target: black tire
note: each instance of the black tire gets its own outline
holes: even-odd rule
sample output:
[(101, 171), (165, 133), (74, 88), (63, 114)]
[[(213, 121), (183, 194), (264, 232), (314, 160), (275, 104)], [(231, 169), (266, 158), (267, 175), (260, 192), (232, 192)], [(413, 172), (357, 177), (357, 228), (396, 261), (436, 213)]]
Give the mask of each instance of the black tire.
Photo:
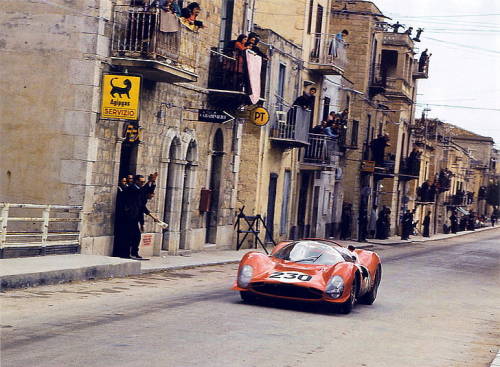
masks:
[(240, 296), (243, 301), (249, 303), (255, 302), (257, 298), (252, 292), (248, 291), (240, 291)]
[(337, 308), (338, 312), (342, 314), (349, 314), (352, 310), (357, 301), (356, 296), (357, 298), (358, 288), (358, 280), (357, 276), (356, 276), (353, 283), (351, 288), (351, 292), (349, 297), (348, 300), (343, 303), (338, 305)]
[(377, 296), (378, 290), (380, 283), (382, 274), (382, 270), (381, 265), (379, 265), (375, 274), (375, 278), (373, 286), (364, 296), (360, 298), (359, 302), (366, 305), (372, 305), (374, 302)]

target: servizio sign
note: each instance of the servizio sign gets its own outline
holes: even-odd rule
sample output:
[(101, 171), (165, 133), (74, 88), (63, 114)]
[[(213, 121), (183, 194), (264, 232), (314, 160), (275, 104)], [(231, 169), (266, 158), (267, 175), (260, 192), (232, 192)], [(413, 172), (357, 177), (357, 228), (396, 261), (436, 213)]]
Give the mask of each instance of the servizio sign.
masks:
[(103, 76), (102, 93), (101, 118), (134, 120), (138, 120), (139, 116), (139, 107), (141, 83), (141, 77), (128, 75), (119, 75), (105, 74)]

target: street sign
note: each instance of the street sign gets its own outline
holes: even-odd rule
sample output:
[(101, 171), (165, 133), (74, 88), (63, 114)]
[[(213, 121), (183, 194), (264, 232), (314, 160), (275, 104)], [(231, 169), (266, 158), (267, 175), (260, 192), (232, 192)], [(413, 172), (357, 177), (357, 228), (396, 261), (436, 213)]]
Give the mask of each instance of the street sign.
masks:
[(251, 110), (249, 116), (249, 121), (258, 126), (262, 126), (266, 125), (269, 121), (269, 113), (265, 108), (261, 107), (258, 107)]
[(117, 75), (103, 74), (102, 93), (101, 116), (103, 118), (135, 120), (138, 120), (139, 116), (139, 104), (141, 81), (141, 77), (126, 75)]
[(224, 111), (216, 110), (199, 109), (198, 116), (198, 120), (203, 122), (218, 123), (225, 123), (233, 120), (234, 118), (233, 116)]

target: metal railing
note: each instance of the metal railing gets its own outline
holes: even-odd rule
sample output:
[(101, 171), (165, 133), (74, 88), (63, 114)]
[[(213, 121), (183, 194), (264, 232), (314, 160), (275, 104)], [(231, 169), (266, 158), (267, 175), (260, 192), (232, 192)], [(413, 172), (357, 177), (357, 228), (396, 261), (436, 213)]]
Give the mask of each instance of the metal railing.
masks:
[(414, 64), (413, 65), (413, 77), (416, 78), (428, 78), (429, 63), (429, 59), (428, 59), (422, 64), (419, 63), (419, 60), (415, 60)]
[(151, 59), (161, 61), (169, 60), (177, 62), (194, 70), (196, 66), (198, 45), (198, 33), (190, 30), (181, 24), (179, 24), (179, 30), (175, 32), (162, 32), (160, 25), (161, 16), (160, 15), (161, 10), (156, 8), (144, 11), (143, 7), (129, 6), (120, 6), (116, 5), (114, 11), (113, 29), (111, 43), (111, 55), (114, 57), (125, 57), (139, 59)]
[(303, 159), (304, 163), (326, 164), (330, 164), (334, 163), (334, 158), (339, 152), (337, 139), (325, 135), (319, 134), (314, 134), (310, 133), (308, 138), (309, 146), (306, 147), (304, 152)]
[(420, 171), (420, 159), (411, 159), (408, 157), (401, 159), (399, 173), (402, 175), (407, 176), (408, 179), (415, 179), (419, 177)]
[(49, 205), (29, 204), (7, 203), (0, 203), (0, 210), (1, 214), (0, 221), (1, 225), (0, 230), (0, 249), (4, 249), (7, 247), (18, 247), (37, 246), (43, 248), (47, 246), (68, 245), (79, 244), (80, 236), (79, 225), (81, 221), (82, 206), (76, 206)]
[(292, 106), (287, 112), (281, 111), (276, 111), (276, 117), (271, 127), (270, 134), (271, 138), (303, 142), (304, 144), (308, 144), (308, 139), (311, 111), (298, 106)]
[[(213, 90), (242, 92), (248, 94), (251, 92), (250, 85), (247, 74), (247, 67), (245, 58), (245, 54), (235, 51), (231, 51), (224, 53), (214, 49), (210, 51), (210, 61), (208, 81), (208, 88)], [(261, 74), (261, 90), (260, 97), (265, 98), (265, 92), (267, 61), (262, 59)]]
[(342, 69), (345, 69), (347, 65), (347, 59), (346, 44), (342, 41), (337, 39), (335, 34), (313, 33), (311, 52), (309, 61), (314, 64), (327, 65), (334, 65)]
[(376, 87), (385, 88), (387, 83), (387, 72), (386, 70), (382, 68), (380, 64), (375, 64), (372, 69), (371, 71), (370, 86), (372, 87)]

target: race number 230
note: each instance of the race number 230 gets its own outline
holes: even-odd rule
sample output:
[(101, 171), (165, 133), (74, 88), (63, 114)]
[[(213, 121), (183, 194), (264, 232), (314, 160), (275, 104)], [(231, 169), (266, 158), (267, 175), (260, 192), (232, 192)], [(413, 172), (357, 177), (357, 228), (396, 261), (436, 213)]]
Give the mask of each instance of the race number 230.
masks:
[(279, 280), (283, 282), (298, 282), (302, 281), (303, 282), (309, 281), (313, 278), (310, 275), (298, 272), (273, 272), (269, 277), (269, 279), (274, 279)]

